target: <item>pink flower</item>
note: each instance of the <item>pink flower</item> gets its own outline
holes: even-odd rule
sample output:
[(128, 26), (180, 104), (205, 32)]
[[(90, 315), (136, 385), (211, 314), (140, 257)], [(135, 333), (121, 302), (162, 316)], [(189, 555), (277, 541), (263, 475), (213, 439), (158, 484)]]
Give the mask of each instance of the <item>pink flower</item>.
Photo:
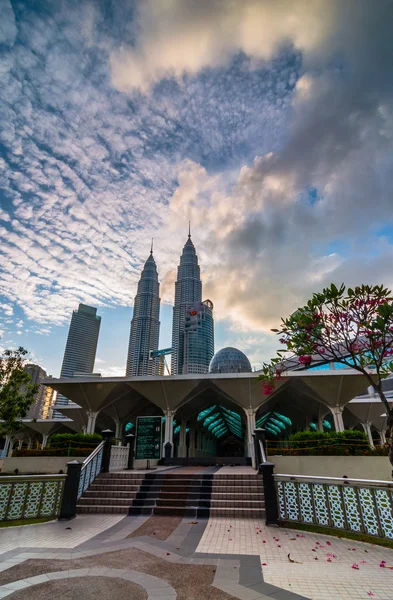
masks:
[(355, 563), (352, 565), (352, 569), (359, 570), (359, 565)]

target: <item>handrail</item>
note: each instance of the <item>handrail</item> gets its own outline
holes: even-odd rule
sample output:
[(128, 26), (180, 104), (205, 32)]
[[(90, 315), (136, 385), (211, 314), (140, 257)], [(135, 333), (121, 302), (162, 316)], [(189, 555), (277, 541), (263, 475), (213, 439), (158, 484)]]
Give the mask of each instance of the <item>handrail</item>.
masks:
[(93, 451), (88, 457), (86, 457), (82, 464), (82, 470), (91, 460), (95, 459), (94, 458), (99, 452), (103, 447), (105, 443), (105, 440), (102, 440), (100, 443)]
[(282, 474), (274, 474), (274, 479), (282, 477), (294, 479), (302, 479), (323, 480), (347, 482), (367, 483), (372, 485), (375, 484), (380, 484), (389, 485), (393, 486), (393, 481), (377, 480), (370, 480), (345, 477), (338, 478), (334, 477), (328, 477), (309, 475)]
[(108, 442), (104, 439), (83, 462), (81, 469), (77, 497), (79, 499), (85, 491), (94, 480), (101, 471), (102, 461), (104, 449), (104, 445)]
[(259, 440), (260, 449), (261, 453), (262, 463), (266, 463), (267, 462), (267, 458), (266, 457), (264, 445), (262, 441), (263, 440)]

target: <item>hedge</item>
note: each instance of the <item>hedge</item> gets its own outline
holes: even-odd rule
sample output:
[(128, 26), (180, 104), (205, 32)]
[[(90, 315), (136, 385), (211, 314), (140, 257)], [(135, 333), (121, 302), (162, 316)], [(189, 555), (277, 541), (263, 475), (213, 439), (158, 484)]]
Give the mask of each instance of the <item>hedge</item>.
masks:
[(83, 447), (90, 447), (90, 451), (99, 444), (102, 440), (102, 436), (99, 434), (68, 433), (67, 433), (63, 433), (59, 434), (53, 434), (49, 439), (48, 446), (51, 447), (63, 448), (67, 448), (71, 445), (72, 447), (76, 446)]
[(31, 449), (13, 450), (12, 457), (29, 457), (52, 456), (57, 457), (66, 456), (70, 456), (77, 457), (81, 456), (86, 457), (90, 455), (92, 451), (92, 447), (87, 448), (79, 447), (72, 447), (69, 452), (68, 446), (65, 448), (57, 448), (47, 447), (43, 449)]
[(366, 434), (357, 430), (346, 430), (342, 432), (303, 431), (294, 434), (289, 437), (289, 443), (287, 448), (268, 447), (268, 454), (295, 455), (378, 455), (385, 455), (385, 450), (372, 451)]

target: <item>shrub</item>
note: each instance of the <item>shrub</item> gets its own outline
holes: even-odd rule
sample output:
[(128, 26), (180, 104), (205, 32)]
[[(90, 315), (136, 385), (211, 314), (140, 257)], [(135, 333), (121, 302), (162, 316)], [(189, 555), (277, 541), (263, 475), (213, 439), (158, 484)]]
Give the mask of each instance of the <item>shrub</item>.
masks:
[(89, 455), (92, 451), (91, 447), (87, 448), (79, 447), (73, 447), (69, 454), (68, 450), (68, 446), (65, 448), (49, 448), (49, 447), (42, 449), (30, 449), (14, 450), (12, 456), (15, 457), (25, 457), (56, 456), (77, 456), (77, 457), (81, 456), (85, 457)]
[(300, 456), (305, 455), (328, 455), (333, 456), (348, 455), (363, 455), (367, 452), (372, 455), (367, 436), (363, 432), (356, 430), (348, 430), (341, 432), (323, 432), (319, 431), (315, 432), (309, 431), (298, 432), (290, 436), (289, 441), (289, 448), (277, 448), (268, 450), (269, 455), (275, 454)]
[(90, 453), (102, 440), (102, 436), (99, 434), (68, 433), (63, 433), (61, 434), (54, 434), (50, 437), (48, 447), (67, 448), (67, 450), (70, 445), (72, 449), (77, 446), (82, 447), (90, 447)]

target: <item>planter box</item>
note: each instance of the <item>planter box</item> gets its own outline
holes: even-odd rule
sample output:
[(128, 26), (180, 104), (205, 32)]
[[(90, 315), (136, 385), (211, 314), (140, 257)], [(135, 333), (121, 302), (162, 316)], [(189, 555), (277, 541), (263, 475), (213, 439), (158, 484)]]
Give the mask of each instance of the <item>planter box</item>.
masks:
[(13, 457), (0, 460), (0, 470), (2, 474), (13, 474), (16, 468), (18, 469), (20, 475), (29, 474), (57, 474), (61, 469), (65, 474), (67, 471), (67, 463), (76, 460), (80, 462), (84, 461), (85, 457), (63, 457), (44, 456), (40, 457)]
[(392, 481), (392, 469), (388, 457), (346, 456), (274, 456), (269, 456), (269, 460), (275, 465), (274, 474), (285, 474), (308, 475), (332, 477), (342, 477), (345, 475), (349, 477), (363, 479), (385, 480)]

